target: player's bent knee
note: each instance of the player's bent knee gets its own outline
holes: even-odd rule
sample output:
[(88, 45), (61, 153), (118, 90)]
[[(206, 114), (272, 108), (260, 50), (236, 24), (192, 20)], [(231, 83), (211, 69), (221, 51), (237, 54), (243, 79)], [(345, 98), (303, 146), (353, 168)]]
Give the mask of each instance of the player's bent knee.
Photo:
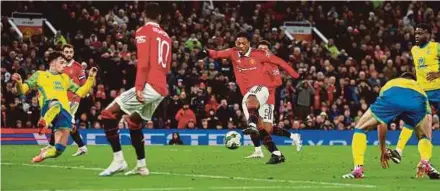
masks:
[(255, 109), (259, 108), (259, 102), (256, 96), (255, 95), (251, 95), (247, 98), (246, 103), (246, 105), (248, 109)]
[(101, 112), (101, 118), (104, 119), (117, 119), (115, 114), (109, 111), (109, 110), (105, 110)]
[(141, 129), (141, 124), (137, 122), (129, 117), (126, 117), (125, 120), (127, 123), (129, 129), (133, 130), (137, 130)]

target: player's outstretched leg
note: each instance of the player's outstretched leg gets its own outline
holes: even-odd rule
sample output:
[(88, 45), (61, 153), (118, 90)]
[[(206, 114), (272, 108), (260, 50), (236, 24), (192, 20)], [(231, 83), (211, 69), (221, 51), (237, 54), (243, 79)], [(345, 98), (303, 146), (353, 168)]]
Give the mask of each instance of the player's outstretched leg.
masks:
[(254, 133), (252, 134), (250, 134), (251, 139), (253, 143), (255, 151), (254, 149), (254, 152), (252, 154), (244, 158), (263, 158), (264, 156), (264, 155), (261, 148), (260, 136)]
[(354, 164), (354, 169), (349, 173), (342, 176), (342, 178), (347, 179), (356, 179), (364, 177), (364, 156), (366, 151), (367, 145), (367, 136), (366, 132), (371, 129), (377, 126), (379, 123), (374, 117), (370, 109), (368, 109), (361, 118), (356, 126), (352, 141), (352, 152)]
[(285, 162), (285, 158), (282, 154), (278, 149), (272, 139), (272, 138), (268, 132), (264, 129), (261, 130), (259, 130), (260, 139), (263, 140), (263, 143), (269, 151), (271, 153), (272, 153), (270, 160), (265, 164), (276, 164), (280, 163)]
[(35, 156), (32, 160), (32, 163), (38, 163), (43, 161), (48, 158), (56, 158), (61, 155), (64, 151), (66, 147), (68, 139), (70, 129), (68, 128), (61, 128), (63, 129), (59, 129), (54, 132), (55, 136), (55, 146), (43, 151), (44, 150), (41, 151), (39, 155)]
[(41, 148), (40, 151), (42, 152), (51, 148), (55, 146), (55, 134), (53, 131), (50, 136), (49, 143), (46, 147)]
[(144, 138), (141, 125), (142, 119), (139, 115), (138, 113), (133, 113), (133, 114), (125, 119), (126, 123), (127, 122), (130, 129), (131, 142), (136, 152), (137, 158), (137, 163), (136, 167), (132, 170), (124, 174), (127, 175), (136, 175), (138, 174), (144, 176), (149, 175), (149, 171), (147, 168), (146, 164), (145, 153)]
[(399, 139), (395, 150), (388, 149), (388, 153), (390, 156), (390, 158), (394, 163), (399, 164), (401, 161), (403, 151), (407, 143), (411, 137), (413, 133), (413, 129), (404, 126), (399, 136)]
[(281, 136), (292, 139), (292, 145), (296, 145), (297, 152), (298, 151), (300, 151), (302, 147), (302, 143), (301, 136), (299, 133), (291, 133), (285, 129), (283, 128), (281, 128), (276, 125), (274, 126), (273, 127), (273, 135)]
[(70, 134), (74, 142), (78, 145), (78, 150), (71, 156), (80, 156), (85, 154), (89, 151), (88, 150), (80, 136), (79, 130), (75, 127), (74, 127)]
[(125, 171), (128, 166), (124, 158), (123, 153), (121, 147), (119, 135), (118, 123), (121, 118), (120, 109), (116, 102), (110, 106), (101, 113), (102, 122), (104, 126), (105, 135), (112, 148), (113, 154), (113, 160), (109, 167), (99, 174), (101, 176), (109, 176), (113, 174), (118, 172)]

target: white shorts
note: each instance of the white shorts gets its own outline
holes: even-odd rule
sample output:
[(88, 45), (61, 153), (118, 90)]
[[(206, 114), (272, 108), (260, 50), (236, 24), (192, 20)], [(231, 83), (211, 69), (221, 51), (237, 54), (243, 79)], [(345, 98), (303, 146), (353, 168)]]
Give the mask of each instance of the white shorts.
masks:
[(246, 106), (246, 102), (247, 98), (251, 95), (255, 95), (260, 103), (259, 114), (263, 119), (263, 122), (273, 123), (273, 117), (274, 105), (272, 104), (266, 104), (267, 101), (269, 96), (269, 92), (267, 88), (263, 86), (254, 86), (247, 92), (243, 98), (242, 103), (243, 112), (247, 121), (249, 118), (249, 113)]
[(161, 94), (159, 94), (150, 84), (146, 84), (143, 90), (144, 103), (141, 103), (137, 100), (135, 92), (135, 88), (132, 88), (124, 92), (115, 99), (108, 107), (112, 106), (116, 102), (120, 106), (121, 110), (125, 112), (126, 114), (130, 115), (136, 112), (140, 115), (143, 120), (150, 120), (154, 112), (164, 98)]
[(69, 102), (70, 108), (70, 112), (72, 116), (72, 122), (74, 125), (76, 121), (75, 120), (75, 115), (79, 107), (79, 102)]

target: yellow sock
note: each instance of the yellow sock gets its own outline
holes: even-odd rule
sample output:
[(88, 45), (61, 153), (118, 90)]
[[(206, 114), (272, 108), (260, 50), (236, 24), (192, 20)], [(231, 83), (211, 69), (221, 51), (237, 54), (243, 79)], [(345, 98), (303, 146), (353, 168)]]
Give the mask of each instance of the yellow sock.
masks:
[(406, 127), (404, 127), (401, 132), (399, 138), (396, 148), (397, 151), (401, 153), (400, 154), (402, 153), (407, 143), (411, 137), (413, 133), (413, 129), (410, 129)]
[(52, 147), (48, 149), (43, 156), (43, 158), (53, 158), (57, 155), (57, 151), (55, 147)]
[(418, 150), (420, 154), (421, 158), (421, 160), (425, 160), (429, 161), (431, 159), (432, 155), (432, 144), (430, 140), (425, 138), (423, 138), (419, 140), (418, 145)]
[(56, 105), (51, 106), (48, 110), (43, 117), (44, 121), (45, 120), (47, 124), (51, 124), (55, 117), (60, 113), (61, 109), (61, 105), (59, 104), (54, 104)]
[(358, 131), (355, 131), (352, 142), (352, 152), (355, 166), (359, 166), (364, 165), (364, 157), (367, 145), (367, 138), (365, 132), (361, 132), (362, 130)]

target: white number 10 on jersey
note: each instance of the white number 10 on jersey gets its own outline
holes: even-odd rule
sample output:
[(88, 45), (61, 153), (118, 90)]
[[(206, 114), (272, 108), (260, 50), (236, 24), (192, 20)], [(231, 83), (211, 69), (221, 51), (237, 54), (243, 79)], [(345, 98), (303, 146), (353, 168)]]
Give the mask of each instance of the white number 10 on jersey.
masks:
[[(168, 67), (167, 66), (167, 61), (170, 50), (170, 46), (168, 42), (164, 40), (163, 40), (159, 37), (157, 37), (158, 45), (158, 63), (164, 68)], [(164, 56), (164, 52), (165, 51), (166, 51)]]

